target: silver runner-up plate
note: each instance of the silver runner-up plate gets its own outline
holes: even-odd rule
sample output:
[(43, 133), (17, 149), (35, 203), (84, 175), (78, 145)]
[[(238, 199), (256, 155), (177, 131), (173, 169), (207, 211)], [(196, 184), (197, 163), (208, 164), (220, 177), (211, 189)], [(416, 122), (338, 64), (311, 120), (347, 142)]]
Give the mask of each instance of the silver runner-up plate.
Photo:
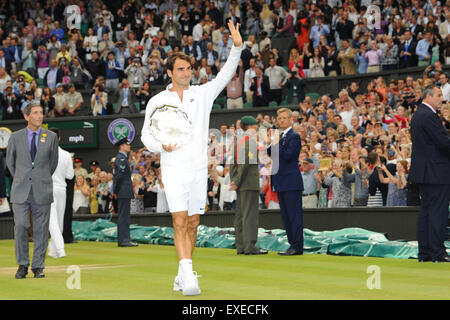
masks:
[(164, 105), (156, 108), (150, 115), (150, 132), (155, 139), (164, 145), (172, 145), (176, 144), (180, 146), (184, 145), (191, 140), (193, 133), (193, 126), (187, 114), (178, 107), (169, 105)]

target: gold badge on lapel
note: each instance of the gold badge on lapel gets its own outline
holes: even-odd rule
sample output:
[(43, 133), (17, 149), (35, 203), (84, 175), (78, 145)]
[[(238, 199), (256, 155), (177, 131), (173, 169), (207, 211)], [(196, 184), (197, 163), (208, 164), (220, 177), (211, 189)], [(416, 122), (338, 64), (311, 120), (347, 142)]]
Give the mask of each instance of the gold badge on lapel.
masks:
[(249, 159), (253, 159), (254, 155), (252, 152), (250, 152), (248, 153)]
[(42, 138), (40, 140), (43, 144), (46, 140), (47, 134), (43, 133), (42, 136)]

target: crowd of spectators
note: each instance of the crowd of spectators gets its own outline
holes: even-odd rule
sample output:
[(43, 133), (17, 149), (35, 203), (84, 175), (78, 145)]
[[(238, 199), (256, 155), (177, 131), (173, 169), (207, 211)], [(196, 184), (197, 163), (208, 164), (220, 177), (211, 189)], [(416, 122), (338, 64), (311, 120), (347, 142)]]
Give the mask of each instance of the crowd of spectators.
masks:
[[(89, 164), (89, 171), (84, 167), (83, 160), (75, 155), (74, 160), (75, 183), (74, 188), (73, 210), (75, 214), (117, 213), (117, 204), (111, 195), (111, 191), (113, 187), (114, 176), (113, 175), (115, 158), (112, 158), (109, 163), (102, 166), (97, 160), (92, 160)], [(130, 151), (129, 162), (132, 172), (132, 182), (135, 198), (131, 200), (131, 214), (147, 212), (154, 212), (163, 213), (168, 211), (168, 207), (160, 172), (159, 165), (160, 158), (158, 154), (151, 153), (142, 148), (142, 149)]]
[[(326, 94), (314, 101), (308, 95), (300, 104), (300, 109), (292, 112), (292, 128), (300, 135), (302, 147), (299, 157), (299, 169), (302, 174), (304, 186), (303, 197), (303, 207), (310, 208), (365, 206), (395, 206), (418, 205), (420, 200), (416, 186), (409, 183), (407, 178), (411, 159), (411, 138), (409, 124), (415, 110), (422, 101), (422, 90), (428, 86), (448, 82), (445, 73), (436, 73), (432, 75), (425, 73), (422, 77), (415, 79), (410, 76), (386, 83), (382, 77), (378, 77), (365, 88), (360, 88), (355, 81), (347, 88), (340, 91), (335, 100)], [(232, 208), (236, 195), (229, 191), (229, 172), (230, 164), (233, 160), (233, 143), (241, 130), (239, 120), (235, 123), (221, 125), (219, 133), (211, 133), (208, 155), (210, 159), (208, 191), (209, 203), (212, 207), (221, 209)], [(266, 137), (267, 131), (279, 128), (275, 117), (261, 113), (257, 117), (259, 124), (258, 141), (261, 196), (260, 208), (278, 208), (278, 200), (270, 185), (270, 175), (272, 162), (265, 152), (267, 145)], [(440, 110), (443, 126), (450, 130), (450, 104), (444, 103)]]
[[(192, 84), (202, 84), (214, 78), (227, 59), (232, 43), (229, 39), (226, 24), (229, 19), (240, 24), (240, 30), (246, 40), (240, 68), (224, 92), (227, 108), (242, 108), (246, 102), (255, 107), (268, 105), (272, 102), (296, 105), (304, 99), (303, 87), (307, 78), (359, 74), (416, 66), (430, 66), (438, 62), (445, 65), (450, 59), (449, 34), (450, 11), (447, 5), (436, 0), (392, 1), (372, 1), (310, 0), (304, 1), (256, 0), (252, 1), (220, 0), (207, 1), (147, 0), (126, 1), (116, 10), (99, 0), (85, 1), (42, 0), (38, 1), (4, 1), (0, 6), (0, 85), (2, 120), (22, 118), (21, 110), (31, 101), (36, 100), (45, 105), (47, 117), (60, 117), (80, 114), (84, 106), (93, 116), (117, 113), (143, 113), (148, 99), (169, 82), (165, 68), (165, 61), (173, 52), (182, 51), (191, 56), (193, 72)], [(288, 58), (283, 58), (278, 48), (272, 47), (272, 40), (281, 37), (290, 45)], [(78, 9), (78, 17), (72, 12), (75, 5)], [(283, 100), (282, 90), (288, 93)]]
[[(232, 46), (226, 26), (228, 20), (238, 23), (245, 42), (238, 70), (224, 91), (227, 109), (241, 109), (246, 104), (255, 107), (286, 104), (294, 110), (292, 118), (294, 130), (300, 134), (302, 141), (300, 167), (305, 183), (304, 204), (315, 207), (362, 205), (404, 205), (408, 194), (414, 203), (414, 187), (406, 184), (411, 146), (409, 122), (417, 104), (421, 101), (421, 92), (428, 84), (439, 84), (446, 100), (450, 101), (450, 83), (442, 67), (450, 61), (450, 5), (436, 0), (398, 0), (370, 1), (313, 0), (297, 1), (263, 0), (206, 0), (134, 0), (124, 1), (118, 10), (110, 9), (109, 4), (100, 0), (84, 1), (43, 0), (39, 1), (0, 1), (0, 101), (3, 120), (22, 118), (22, 110), (35, 99), (44, 106), (46, 117), (62, 117), (76, 115), (85, 107), (94, 116), (117, 113), (123, 114), (144, 112), (146, 104), (159, 87), (169, 83), (165, 68), (166, 59), (177, 50), (188, 54), (192, 60), (192, 84), (202, 84), (215, 78), (226, 60)], [(222, 135), (210, 136), (210, 176), (208, 186), (209, 208), (232, 209), (235, 194), (226, 187), (229, 182), (229, 165), (227, 161), (235, 134), (241, 129), (238, 122), (221, 126)], [(144, 150), (135, 150), (130, 158), (137, 198), (133, 202), (134, 212), (140, 212), (143, 207), (163, 213), (167, 210), (158, 165), (159, 157)], [(366, 88), (359, 88), (356, 82), (346, 89), (314, 100), (305, 94), (304, 88), (309, 78), (361, 74), (416, 66), (426, 66), (423, 76), (402, 78), (386, 83), (383, 77), (375, 77)], [(114, 211), (114, 206), (106, 194), (113, 182), (110, 168), (77, 177), (76, 191), (79, 206), (92, 212)], [(277, 207), (276, 194), (271, 192), (269, 175), (270, 161), (262, 155), (261, 162), (261, 207)], [(258, 116), (261, 131), (277, 127), (276, 118), (262, 114)], [(271, 42), (281, 37), (290, 43), (287, 60)], [(444, 123), (449, 128), (449, 106), (443, 106), (441, 116)], [(74, 4), (78, 7), (79, 17), (72, 12)], [(261, 139), (260, 149), (264, 149), (265, 140)]]

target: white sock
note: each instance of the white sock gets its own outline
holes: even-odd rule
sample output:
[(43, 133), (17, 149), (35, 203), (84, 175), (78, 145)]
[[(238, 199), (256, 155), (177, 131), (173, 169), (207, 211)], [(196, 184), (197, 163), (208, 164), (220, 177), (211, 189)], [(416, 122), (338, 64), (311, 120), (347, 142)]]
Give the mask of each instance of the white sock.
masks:
[(179, 275), (182, 274), (192, 274), (193, 272), (193, 267), (192, 260), (190, 259), (181, 259), (179, 263)]

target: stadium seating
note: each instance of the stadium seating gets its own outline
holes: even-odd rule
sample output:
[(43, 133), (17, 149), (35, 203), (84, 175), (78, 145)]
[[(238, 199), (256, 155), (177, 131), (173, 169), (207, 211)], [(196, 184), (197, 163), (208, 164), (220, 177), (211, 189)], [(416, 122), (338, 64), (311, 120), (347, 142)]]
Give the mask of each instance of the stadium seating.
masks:
[(251, 102), (248, 102), (244, 103), (244, 108), (253, 108), (253, 103)]
[(309, 92), (311, 93), (306, 93), (306, 96), (312, 97), (311, 98), (313, 101), (314, 104), (320, 97), (320, 95), (319, 94), (314, 92)]

